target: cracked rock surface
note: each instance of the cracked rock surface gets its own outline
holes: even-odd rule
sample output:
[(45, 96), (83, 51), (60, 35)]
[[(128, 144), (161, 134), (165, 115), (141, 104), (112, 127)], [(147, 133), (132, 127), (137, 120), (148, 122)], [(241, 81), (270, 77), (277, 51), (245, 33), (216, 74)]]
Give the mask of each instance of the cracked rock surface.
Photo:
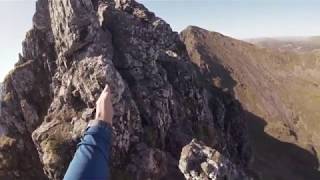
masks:
[(179, 163), (179, 167), (181, 171), (184, 175), (187, 180), (248, 180), (250, 179), (240, 168), (235, 165), (229, 160), (222, 155), (216, 150), (204, 145), (203, 143), (198, 141), (195, 138), (192, 142), (185, 146), (182, 151)]
[(106, 83), (110, 85), (112, 92), (112, 99), (115, 111), (113, 130), (112, 179), (185, 179), (179, 170), (178, 163), (182, 147), (189, 143), (194, 137), (217, 149), (238, 166), (245, 168), (250, 158), (250, 149), (247, 142), (246, 129), (241, 115), (242, 109), (238, 102), (206, 82), (196, 66), (191, 62), (185, 47), (178, 34), (172, 31), (169, 25), (149, 11), (141, 4), (131, 0), (38, 0), (33, 21), (33, 27), (27, 34), (23, 44), (23, 53), (14, 69), (6, 78), (3, 84), (3, 92), (1, 100), (0, 133), (0, 179), (24, 180), (39, 179), (48, 179), (55, 180), (62, 179), (75, 150), (75, 146), (87, 124), (94, 116), (96, 100)]

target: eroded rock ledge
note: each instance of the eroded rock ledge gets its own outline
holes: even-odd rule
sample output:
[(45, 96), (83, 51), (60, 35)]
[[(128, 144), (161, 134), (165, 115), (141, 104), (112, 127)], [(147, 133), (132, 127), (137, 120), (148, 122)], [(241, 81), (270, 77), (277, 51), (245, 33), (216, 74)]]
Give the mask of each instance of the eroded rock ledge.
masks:
[(179, 163), (179, 167), (181, 171), (184, 175), (187, 180), (250, 180), (251, 178), (247, 176), (245, 172), (241, 168), (235, 165), (218, 151), (207, 146), (195, 139), (193, 139), (192, 142), (185, 146), (182, 151)]

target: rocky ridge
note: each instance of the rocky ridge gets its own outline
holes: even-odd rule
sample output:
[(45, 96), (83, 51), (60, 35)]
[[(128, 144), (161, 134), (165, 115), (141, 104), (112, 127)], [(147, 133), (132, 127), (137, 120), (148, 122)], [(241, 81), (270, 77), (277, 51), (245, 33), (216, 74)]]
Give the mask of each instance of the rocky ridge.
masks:
[(250, 150), (247, 139), (246, 130), (241, 107), (237, 101), (205, 81), (206, 77), (201, 74), (198, 67), (191, 62), (184, 44), (177, 33), (172, 31), (169, 25), (149, 11), (142, 5), (132, 0), (38, 0), (33, 21), (33, 27), (27, 34), (23, 46), (23, 53), (14, 69), (6, 78), (3, 84), (3, 96), (1, 101), (0, 132), (0, 179), (62, 179), (63, 176), (75, 150), (75, 146), (88, 122), (93, 118), (96, 101), (105, 84), (109, 84), (112, 91), (112, 99), (115, 110), (115, 116), (113, 128), (112, 179), (184, 179), (178, 168), (178, 162), (182, 148), (194, 138), (198, 138), (209, 146), (216, 149), (239, 168), (245, 170), (250, 159)]
[(249, 43), (231, 38), (215, 32), (210, 32), (204, 29), (198, 27), (190, 26), (181, 33), (181, 37), (185, 44), (192, 61), (197, 64), (201, 71), (205, 76), (209, 77), (208, 84), (214, 84), (229, 93), (234, 95), (243, 106), (246, 112), (246, 122), (248, 123), (250, 140), (253, 148), (253, 163), (249, 165), (251, 170), (253, 170), (260, 179), (289, 179), (293, 180), (316, 179), (320, 179), (319, 162), (320, 143), (319, 108), (320, 103), (319, 95), (320, 73), (319, 75), (320, 66), (319, 55), (312, 53), (281, 52), (259, 47)]

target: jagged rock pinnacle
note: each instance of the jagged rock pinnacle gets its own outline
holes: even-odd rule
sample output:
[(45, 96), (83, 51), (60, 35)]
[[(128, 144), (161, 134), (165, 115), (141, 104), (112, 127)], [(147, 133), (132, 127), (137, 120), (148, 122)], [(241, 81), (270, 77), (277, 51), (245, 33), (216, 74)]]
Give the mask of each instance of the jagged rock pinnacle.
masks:
[(23, 44), (23, 56), (4, 82), (4, 98), (2, 102), (0, 125), (2, 132), (0, 148), (1, 161), (0, 179), (51, 179), (57, 180), (62, 178), (75, 150), (75, 146), (87, 124), (93, 117), (95, 103), (106, 82), (111, 87), (115, 116), (113, 128), (112, 179), (184, 179), (178, 168), (178, 162), (182, 147), (195, 138), (199, 138), (210, 146), (216, 147), (236, 164), (245, 167), (250, 155), (245, 134), (245, 127), (241, 114), (241, 108), (235, 100), (211, 86), (204, 85), (204, 79), (197, 68), (190, 60), (184, 45), (177, 33), (172, 31), (167, 23), (150, 12), (142, 5), (132, 0), (113, 1), (55, 0), (38, 0), (34, 20), (34, 27), (29, 31)]

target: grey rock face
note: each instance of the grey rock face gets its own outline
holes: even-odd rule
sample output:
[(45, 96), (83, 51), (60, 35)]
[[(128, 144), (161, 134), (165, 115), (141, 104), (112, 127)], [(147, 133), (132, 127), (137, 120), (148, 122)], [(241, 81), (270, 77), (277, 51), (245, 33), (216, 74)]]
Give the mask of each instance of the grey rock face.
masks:
[(187, 180), (247, 180), (251, 179), (245, 174), (243, 170), (235, 165), (229, 160), (222, 155), (216, 150), (204, 145), (203, 143), (198, 141), (195, 139), (183, 148), (180, 159), (179, 163), (179, 167), (182, 172)]
[(105, 84), (109, 84), (112, 91), (112, 99), (115, 110), (113, 130), (112, 179), (184, 179), (178, 168), (178, 161), (181, 149), (195, 137), (220, 150), (237, 165), (245, 167), (250, 155), (246, 139), (245, 128), (241, 114), (241, 108), (236, 101), (213, 87), (206, 85), (196, 66), (190, 61), (186, 50), (177, 33), (172, 31), (168, 24), (147, 10), (143, 5), (130, 0), (113, 1), (109, 0), (94, 0), (90, 1), (78, 0), (38, 0), (33, 29), (29, 31), (23, 44), (23, 53), (13, 72), (8, 75), (4, 83), (4, 97), (0, 120), (3, 139), (0, 151), (0, 178), (19, 179), (62, 179), (63, 176), (75, 150), (75, 146), (87, 124), (94, 117), (95, 103)]

